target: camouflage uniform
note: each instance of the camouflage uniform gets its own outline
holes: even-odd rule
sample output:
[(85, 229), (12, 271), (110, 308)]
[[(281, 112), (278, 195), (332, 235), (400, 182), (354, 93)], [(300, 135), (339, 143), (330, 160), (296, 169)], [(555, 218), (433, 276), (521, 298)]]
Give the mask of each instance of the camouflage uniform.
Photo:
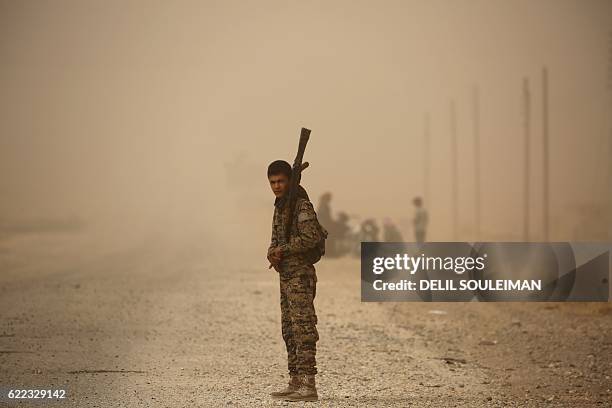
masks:
[(306, 198), (297, 197), (290, 237), (287, 243), (285, 231), (288, 211), (283, 198), (276, 198), (273, 221), (272, 236), (269, 251), (278, 246), (282, 252), (282, 259), (277, 268), (280, 276), (280, 292), (282, 335), (285, 342), (288, 356), (288, 368), (290, 375), (313, 375), (317, 373), (315, 356), (316, 352), (316, 343), (319, 337), (316, 327), (317, 319), (313, 302), (315, 297), (317, 277), (314, 266), (306, 260), (304, 253), (315, 247), (322, 237), (322, 235), (313, 206)]

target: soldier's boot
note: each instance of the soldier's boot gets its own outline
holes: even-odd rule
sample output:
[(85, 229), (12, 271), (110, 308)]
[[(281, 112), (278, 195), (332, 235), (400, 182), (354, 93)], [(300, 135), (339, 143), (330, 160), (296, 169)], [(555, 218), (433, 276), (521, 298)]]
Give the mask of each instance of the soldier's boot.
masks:
[(296, 391), (299, 387), (301, 383), (301, 378), (297, 375), (290, 375), (290, 380), (287, 387), (281, 391), (277, 391), (270, 393), (271, 397), (275, 399), (283, 398), (292, 393)]
[(300, 385), (296, 391), (287, 395), (284, 399), (286, 401), (290, 401), (294, 402), (301, 401), (318, 401), (318, 396), (315, 383), (315, 375), (304, 375)]

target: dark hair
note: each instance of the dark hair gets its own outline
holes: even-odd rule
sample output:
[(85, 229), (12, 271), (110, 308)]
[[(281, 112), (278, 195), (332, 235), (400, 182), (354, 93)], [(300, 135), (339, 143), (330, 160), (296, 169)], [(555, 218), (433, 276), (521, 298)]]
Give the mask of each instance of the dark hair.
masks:
[(292, 166), (287, 162), (283, 160), (277, 160), (273, 162), (268, 166), (267, 174), (269, 178), (271, 175), (285, 174), (290, 180), (292, 172)]

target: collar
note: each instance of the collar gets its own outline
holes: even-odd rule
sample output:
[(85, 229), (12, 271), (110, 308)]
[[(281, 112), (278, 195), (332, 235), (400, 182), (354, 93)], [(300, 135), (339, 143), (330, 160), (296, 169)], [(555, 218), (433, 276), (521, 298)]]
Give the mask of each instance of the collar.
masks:
[(274, 206), (277, 208), (282, 209), (284, 206), (287, 200), (287, 196), (285, 195), (281, 197), (276, 197), (274, 202)]
[[(276, 197), (274, 202), (274, 206), (280, 209), (283, 208), (287, 200), (288, 195), (287, 192), (284, 196), (280, 197)], [(297, 191), (297, 198), (303, 198), (309, 201), (309, 197), (305, 189), (300, 185), (299, 184)]]

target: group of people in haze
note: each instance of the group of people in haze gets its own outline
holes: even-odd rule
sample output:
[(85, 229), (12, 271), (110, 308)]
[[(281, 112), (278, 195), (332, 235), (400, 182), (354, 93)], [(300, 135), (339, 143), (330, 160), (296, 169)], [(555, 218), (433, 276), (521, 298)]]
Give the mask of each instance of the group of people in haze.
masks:
[[(319, 222), (330, 232), (327, 242), (326, 255), (330, 257), (339, 257), (349, 255), (360, 256), (360, 242), (404, 242), (402, 234), (396, 225), (388, 217), (383, 219), (382, 228), (382, 236), (380, 235), (381, 231), (375, 219), (371, 218), (366, 219), (355, 229), (349, 224), (350, 218), (346, 212), (339, 211), (334, 219), (332, 215), (331, 205), (332, 195), (329, 191), (320, 196), (319, 205), (317, 211)], [(422, 198), (416, 196), (413, 200), (415, 211), (412, 223), (416, 242), (420, 244), (425, 242), (428, 222), (428, 214), (424, 207)]]

